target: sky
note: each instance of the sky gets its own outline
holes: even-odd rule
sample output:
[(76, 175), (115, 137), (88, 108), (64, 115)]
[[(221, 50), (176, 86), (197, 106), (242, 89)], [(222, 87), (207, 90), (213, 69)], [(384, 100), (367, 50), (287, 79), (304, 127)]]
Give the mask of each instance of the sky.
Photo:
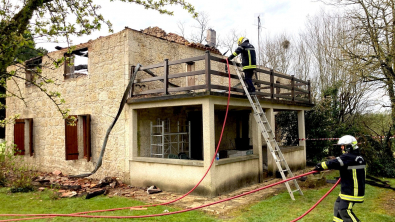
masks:
[[(286, 32), (291, 35), (296, 35), (304, 26), (308, 16), (313, 16), (323, 10), (329, 11), (340, 9), (328, 6), (317, 0), (250, 0), (246, 1), (238, 0), (185, 0), (194, 6), (197, 12), (203, 11), (210, 16), (209, 27), (215, 30), (220, 37), (225, 37), (232, 29), (246, 33), (246, 37), (249, 38), (252, 44), (258, 42), (257, 20), (258, 14), (261, 19), (262, 29), (260, 34), (261, 38), (267, 36), (272, 36)], [(195, 24), (191, 15), (180, 6), (170, 6), (166, 8), (174, 12), (174, 16), (162, 15), (158, 12), (153, 10), (147, 10), (137, 4), (106, 0), (94, 0), (94, 3), (102, 6), (99, 12), (103, 15), (106, 20), (110, 20), (113, 25), (114, 33), (122, 31), (126, 26), (133, 29), (138, 30), (144, 29), (150, 27), (158, 26), (168, 33), (180, 33), (178, 26), (178, 22), (185, 22), (186, 33), (191, 33)], [(80, 44), (99, 37), (110, 35), (107, 28), (104, 24), (101, 31), (97, 31), (88, 36), (78, 37), (72, 37), (73, 44)], [(46, 43), (37, 45), (45, 48), (49, 51), (55, 51), (55, 46), (67, 47), (67, 43)], [(389, 101), (388, 97), (382, 92), (375, 93), (376, 97), (369, 97), (375, 101)], [(380, 105), (371, 108), (374, 110), (382, 110)], [(225, 51), (220, 48), (221, 53)]]
[[(210, 18), (209, 27), (215, 30), (220, 37), (225, 36), (233, 29), (246, 33), (246, 37), (250, 39), (250, 42), (257, 42), (257, 18), (260, 14), (262, 26), (261, 36), (278, 34), (285, 31), (290, 34), (297, 33), (299, 29), (303, 28), (307, 16), (316, 14), (322, 8), (327, 7), (320, 2), (309, 0), (251, 0), (247, 1), (235, 0), (185, 0), (194, 6), (197, 12), (204, 11)], [(170, 10), (174, 11), (174, 16), (162, 15), (153, 10), (147, 10), (143, 7), (136, 4), (119, 2), (120, 1), (111, 2), (108, 0), (94, 0), (94, 3), (102, 6), (100, 13), (113, 24), (114, 33), (121, 31), (127, 26), (132, 29), (139, 30), (151, 27), (158, 26), (168, 33), (180, 33), (177, 24), (180, 21), (185, 22), (186, 26), (186, 32), (192, 32), (195, 24), (191, 15), (179, 6), (174, 6), (166, 7)], [(91, 36), (76, 37), (72, 38), (74, 44), (79, 44), (98, 37), (110, 35), (106, 26), (104, 25), (101, 31), (96, 31)], [(68, 46), (65, 43), (48, 43), (39, 45), (53, 52), (56, 45), (63, 46)]]

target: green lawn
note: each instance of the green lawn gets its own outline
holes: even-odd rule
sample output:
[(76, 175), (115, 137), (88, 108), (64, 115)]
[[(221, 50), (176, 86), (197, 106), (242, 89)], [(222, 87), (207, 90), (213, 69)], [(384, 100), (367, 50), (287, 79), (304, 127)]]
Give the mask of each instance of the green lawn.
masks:
[[(137, 206), (145, 204), (142, 202), (122, 197), (112, 197), (110, 198), (102, 195), (88, 200), (81, 198), (66, 198), (58, 200), (51, 199), (50, 191), (27, 193), (8, 193), (7, 188), (0, 188), (0, 214), (21, 213), (41, 214), (54, 213), (66, 214), (69, 213), (103, 209), (119, 208), (129, 206)], [(186, 213), (152, 218), (140, 219), (139, 220), (150, 221), (216, 221), (216, 219), (205, 214), (199, 211), (191, 211)], [(92, 214), (93, 215), (105, 215), (128, 216), (150, 214), (156, 214), (163, 213), (164, 210), (172, 211), (181, 210), (164, 206), (159, 206), (157, 207), (149, 208), (146, 210), (138, 211), (122, 210), (118, 211)], [(52, 219), (34, 220), (37, 221), (116, 221), (137, 221), (137, 220), (127, 219), (104, 219), (96, 218), (92, 219), (69, 217), (59, 217)], [(7, 219), (4, 217), (0, 217), (0, 219)]]
[[(266, 200), (235, 213), (235, 218), (231, 221), (270, 221), (283, 222), (290, 221), (298, 217), (308, 210), (312, 206), (334, 185), (329, 183), (325, 188), (305, 190), (304, 192), (304, 196), (297, 195), (295, 197), (296, 201), (290, 201), (289, 193), (283, 193)], [(395, 191), (366, 185), (366, 189), (365, 202), (361, 204), (356, 204), (353, 209), (355, 213), (361, 221), (366, 221), (395, 222), (395, 209), (389, 210), (384, 210), (382, 206), (385, 204), (385, 197), (391, 196), (394, 200), (395, 196)], [(311, 222), (332, 221), (333, 215), (333, 205), (340, 191), (340, 184), (312, 211), (302, 219), (298, 221)], [(327, 179), (334, 179), (335, 176), (338, 176), (338, 172), (334, 171), (328, 175), (326, 175)], [(385, 180), (390, 180), (391, 185), (395, 187), (395, 179), (379, 178)]]
[[(231, 219), (224, 220), (198, 211), (194, 211), (168, 216), (140, 219), (144, 221), (272, 221), (270, 222), (290, 221), (304, 213), (309, 208), (330, 189), (331, 185), (318, 189), (304, 189), (304, 196), (296, 195), (296, 201), (292, 201), (287, 193), (283, 193), (234, 212), (230, 213)], [(80, 198), (75, 198), (56, 200), (51, 199), (50, 191), (39, 192), (10, 194), (6, 188), (0, 188), (0, 214), (11, 213), (69, 213), (93, 210), (142, 205), (145, 203), (121, 197), (112, 197), (100, 196), (87, 200)], [(395, 191), (374, 187), (367, 184), (366, 191), (365, 203), (355, 205), (354, 210), (362, 221), (366, 221), (395, 222), (395, 209), (382, 208), (389, 197), (395, 198)], [(333, 204), (339, 192), (338, 186), (328, 197), (309, 214), (300, 221), (310, 222), (325, 221), (332, 221), (333, 208)], [(141, 211), (132, 211), (126, 210), (96, 214), (94, 215), (132, 215), (155, 214), (161, 213), (165, 210), (174, 211), (179, 209), (172, 208), (165, 206), (160, 206)], [(112, 220), (106, 219), (99, 219), (71, 218), (59, 217), (54, 219), (36, 220), (37, 221), (124, 221), (117, 219)], [(384, 179), (390, 180), (392, 185), (395, 186), (395, 179)], [(335, 172), (328, 176), (328, 178), (336, 176)], [(128, 218), (127, 221), (133, 221)]]

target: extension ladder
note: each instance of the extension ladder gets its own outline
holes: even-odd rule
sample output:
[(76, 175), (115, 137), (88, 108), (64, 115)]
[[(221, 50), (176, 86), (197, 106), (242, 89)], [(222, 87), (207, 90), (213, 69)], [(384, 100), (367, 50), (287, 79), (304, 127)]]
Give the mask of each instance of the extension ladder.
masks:
[[(264, 112), (256, 95), (250, 95), (247, 89), (246, 85), (240, 72), (239, 71), (239, 66), (233, 61), (232, 61), (243, 88), (252, 107), (254, 111), (254, 117), (257, 123), (266, 142), (267, 146), (271, 153), (281, 175), (283, 180), (287, 179), (286, 174), (287, 173), (291, 179), (294, 176), (287, 163), (275, 139), (275, 135), (271, 128), (269, 123)], [(287, 188), (289, 194), (292, 200), (295, 200), (293, 193), (297, 191), (302, 195), (304, 195), (300, 188), (295, 178), (293, 181), (296, 188), (297, 189), (292, 191), (288, 181), (285, 184)], [(285, 169), (281, 166), (283, 165)]]

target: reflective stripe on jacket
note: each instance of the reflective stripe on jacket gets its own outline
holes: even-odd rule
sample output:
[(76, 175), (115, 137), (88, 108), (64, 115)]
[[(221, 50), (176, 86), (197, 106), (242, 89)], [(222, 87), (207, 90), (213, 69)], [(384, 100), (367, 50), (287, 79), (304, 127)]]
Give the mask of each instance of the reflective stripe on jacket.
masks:
[(231, 60), (235, 57), (241, 53), (242, 63), (243, 69), (255, 69), (256, 67), (256, 54), (254, 46), (250, 44), (250, 43), (246, 41), (247, 42), (242, 43), (228, 59)]
[(346, 153), (335, 159), (320, 163), (323, 169), (336, 169), (340, 171), (341, 183), (341, 189), (340, 198), (347, 201), (354, 202), (363, 202), (364, 200), (365, 189), (366, 167), (366, 163), (364, 159), (359, 155), (359, 151), (353, 151), (350, 153)]

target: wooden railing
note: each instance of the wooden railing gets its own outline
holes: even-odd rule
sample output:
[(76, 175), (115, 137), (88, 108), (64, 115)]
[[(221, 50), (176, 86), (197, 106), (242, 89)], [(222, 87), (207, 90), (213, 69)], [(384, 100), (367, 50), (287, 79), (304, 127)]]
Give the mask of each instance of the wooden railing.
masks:
[[(213, 56), (207, 51), (205, 55), (189, 58), (173, 61), (165, 59), (163, 63), (140, 67), (139, 71), (144, 71), (152, 77), (141, 79), (137, 79), (133, 85), (161, 81), (163, 87), (142, 91), (136, 94), (134, 88), (136, 87), (132, 87), (131, 96), (136, 95), (156, 94), (167, 95), (177, 92), (189, 92), (192, 90), (202, 90), (208, 92), (218, 91), (222, 90), (227, 93), (229, 87), (226, 85), (213, 85), (211, 82), (213, 76), (218, 76), (224, 78), (228, 78), (228, 73), (211, 69), (211, 62), (213, 61), (226, 64), (226, 60), (224, 59)], [(301, 103), (306, 103), (311, 104), (311, 93), (310, 80), (306, 81), (291, 76), (278, 73), (272, 70), (268, 70), (257, 68), (256, 71), (259, 74), (269, 75), (269, 81), (255, 79), (251, 80), (257, 85), (256, 95), (259, 97), (275, 100), (283, 100)], [(205, 80), (203, 84), (199, 85), (187, 86), (181, 87), (168, 81), (176, 78), (192, 76), (198, 76), (201, 75), (205, 75)], [(171, 66), (182, 64), (190, 64), (199, 61), (204, 61), (204, 69), (200, 70), (173, 74), (169, 72)], [(231, 94), (243, 95), (244, 91), (239, 83), (237, 88), (236, 86), (231, 87)], [(163, 68), (163, 75), (158, 76), (150, 70), (156, 68)], [(275, 77), (284, 79), (288, 82), (287, 84), (275, 82)], [(231, 73), (230, 78), (233, 79), (238, 79), (237, 75)], [(230, 63), (230, 69), (232, 70), (234, 64)], [(280, 93), (281, 89), (285, 89), (286, 92)], [(134, 67), (132, 67), (132, 74), (134, 71)]]

